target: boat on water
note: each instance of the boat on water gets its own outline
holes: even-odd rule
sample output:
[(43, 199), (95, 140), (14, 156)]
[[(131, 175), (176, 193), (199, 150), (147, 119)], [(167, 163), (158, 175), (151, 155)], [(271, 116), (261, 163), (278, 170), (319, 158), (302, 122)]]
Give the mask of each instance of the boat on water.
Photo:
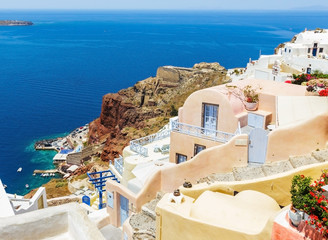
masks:
[(22, 171), (22, 167), (19, 167), (17, 171), (17, 172), (21, 172)]
[(25, 186), (28, 190), (29, 186), (27, 183)]

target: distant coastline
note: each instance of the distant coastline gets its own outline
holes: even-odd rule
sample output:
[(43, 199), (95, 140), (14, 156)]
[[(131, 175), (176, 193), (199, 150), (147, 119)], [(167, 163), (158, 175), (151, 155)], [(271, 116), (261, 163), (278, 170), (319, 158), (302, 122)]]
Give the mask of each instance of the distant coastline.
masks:
[(0, 26), (26, 26), (33, 25), (33, 22), (29, 21), (25, 21), (13, 20), (0, 20)]

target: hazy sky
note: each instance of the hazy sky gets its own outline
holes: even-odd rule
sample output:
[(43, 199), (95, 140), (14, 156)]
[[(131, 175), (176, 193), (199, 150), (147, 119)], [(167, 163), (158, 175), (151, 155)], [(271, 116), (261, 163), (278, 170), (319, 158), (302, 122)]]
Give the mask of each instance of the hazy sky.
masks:
[(328, 9), (328, 0), (257, 0), (190, 0), (0, 0), (0, 9), (162, 9), (209, 10), (232, 9), (236, 10), (251, 9), (259, 10), (264, 9), (272, 10), (279, 9)]

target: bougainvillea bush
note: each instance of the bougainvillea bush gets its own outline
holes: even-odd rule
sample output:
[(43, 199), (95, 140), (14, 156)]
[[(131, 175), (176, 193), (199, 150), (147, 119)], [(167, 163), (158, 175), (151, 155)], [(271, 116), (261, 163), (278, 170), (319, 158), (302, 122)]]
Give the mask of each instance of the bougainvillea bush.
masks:
[(311, 184), (311, 178), (303, 175), (297, 175), (293, 177), (291, 189), (292, 201), (293, 206), (298, 209), (303, 211), (310, 216), (305, 222), (311, 225), (325, 237), (328, 237), (328, 200), (325, 195), (325, 191), (322, 187), (328, 184), (328, 174), (327, 170), (324, 170), (321, 175), (319, 179), (315, 181)]
[(324, 78), (318, 78), (318, 76), (323, 77), (324, 77), (328, 76), (328, 75), (318, 74), (305, 74), (297, 75), (293, 74), (293, 80), (288, 80), (284, 82), (287, 83), (300, 85), (307, 86), (307, 91), (310, 92), (314, 93), (319, 96), (328, 96), (328, 79)]

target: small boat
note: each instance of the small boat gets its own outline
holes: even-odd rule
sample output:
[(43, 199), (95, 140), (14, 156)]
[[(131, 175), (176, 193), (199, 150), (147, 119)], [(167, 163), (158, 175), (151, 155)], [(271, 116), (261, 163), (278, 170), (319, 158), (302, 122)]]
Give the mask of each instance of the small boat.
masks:
[(7, 187), (7, 185), (5, 184), (3, 184), (3, 188), (6, 189)]
[(27, 183), (25, 186), (28, 190), (29, 186)]
[(22, 167), (19, 167), (17, 171), (17, 172), (21, 172), (22, 171)]

